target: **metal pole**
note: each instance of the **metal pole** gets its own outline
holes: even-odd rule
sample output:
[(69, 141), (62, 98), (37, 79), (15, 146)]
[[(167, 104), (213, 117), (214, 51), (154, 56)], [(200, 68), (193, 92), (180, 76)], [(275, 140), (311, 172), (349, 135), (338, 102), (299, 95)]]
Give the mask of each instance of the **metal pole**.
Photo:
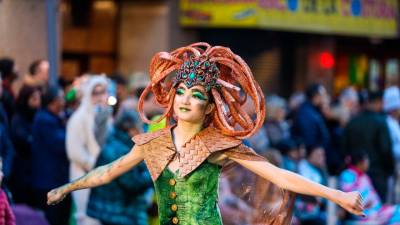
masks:
[(58, 44), (59, 42), (57, 25), (58, 27), (58, 8), (59, 0), (46, 0), (47, 22), (47, 33), (48, 59), (50, 64), (49, 75), (49, 85), (55, 85), (58, 83), (59, 59), (59, 53), (58, 55), (59, 48)]

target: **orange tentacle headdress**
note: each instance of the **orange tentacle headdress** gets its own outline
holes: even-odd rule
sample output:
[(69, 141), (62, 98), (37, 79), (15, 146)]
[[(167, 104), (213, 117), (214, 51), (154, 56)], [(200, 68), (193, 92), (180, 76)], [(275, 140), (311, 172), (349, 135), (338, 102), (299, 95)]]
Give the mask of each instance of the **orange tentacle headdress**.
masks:
[[(173, 114), (172, 110), (173, 100), (175, 95), (174, 80), (167, 79), (168, 75), (181, 69), (183, 64), (191, 60), (204, 58), (211, 63), (216, 65), (218, 69), (218, 77), (215, 77), (217, 85), (213, 85), (210, 91), (216, 105), (216, 109), (212, 117), (211, 123), (225, 135), (234, 136), (241, 139), (247, 138), (253, 134), (261, 127), (265, 117), (265, 109), (264, 96), (259, 85), (255, 80), (250, 69), (244, 60), (239, 56), (233, 53), (229, 48), (218, 46), (211, 47), (208, 43), (200, 42), (188, 46), (179, 48), (171, 52), (160, 52), (154, 55), (150, 64), (150, 83), (145, 89), (139, 99), (138, 108), (140, 115), (144, 122), (149, 123), (157, 123), (167, 116), (167, 122)], [(151, 121), (144, 115), (143, 108), (143, 104), (145, 97), (151, 92), (153, 92), (157, 104), (166, 109), (162, 116), (156, 121)], [(242, 107), (249, 96), (254, 104), (256, 115), (254, 119), (244, 111)]]

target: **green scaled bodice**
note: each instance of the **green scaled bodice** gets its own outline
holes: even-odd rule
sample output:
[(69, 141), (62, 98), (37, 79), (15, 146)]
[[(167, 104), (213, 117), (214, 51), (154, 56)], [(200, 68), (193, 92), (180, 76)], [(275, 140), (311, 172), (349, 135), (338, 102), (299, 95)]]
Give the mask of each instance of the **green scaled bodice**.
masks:
[(219, 176), (221, 171), (221, 167), (212, 163), (205, 161), (190, 174), (182, 178), (178, 177), (179, 171), (175, 174), (166, 167), (155, 182), (155, 188), (158, 200), (158, 207), (159, 211), (160, 225), (170, 225), (174, 224), (191, 225), (222, 225), (221, 219), (217, 203), (218, 195), (218, 188)]

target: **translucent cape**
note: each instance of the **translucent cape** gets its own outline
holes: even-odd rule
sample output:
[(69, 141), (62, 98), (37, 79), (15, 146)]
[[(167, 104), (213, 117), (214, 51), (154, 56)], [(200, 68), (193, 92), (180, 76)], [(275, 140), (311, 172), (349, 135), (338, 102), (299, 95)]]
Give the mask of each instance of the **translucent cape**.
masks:
[(220, 180), (219, 205), (224, 225), (287, 225), (291, 224), (293, 207), (294, 201), (296, 196), (295, 193), (282, 189), (265, 179), (255, 174), (236, 163), (231, 163), (224, 167)]

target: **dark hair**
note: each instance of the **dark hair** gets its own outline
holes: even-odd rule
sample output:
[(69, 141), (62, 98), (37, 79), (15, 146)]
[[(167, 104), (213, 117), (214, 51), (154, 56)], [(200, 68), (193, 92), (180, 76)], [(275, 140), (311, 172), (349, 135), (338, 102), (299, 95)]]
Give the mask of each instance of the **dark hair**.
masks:
[(42, 107), (46, 107), (50, 104), (55, 100), (56, 100), (59, 95), (61, 89), (57, 86), (52, 86), (47, 89), (47, 91), (43, 94), (42, 99)]
[(318, 144), (313, 144), (315, 145), (310, 145), (306, 146), (306, 157), (309, 157), (316, 149), (320, 148), (324, 149), (324, 147), (323, 146)]
[(308, 86), (305, 92), (306, 98), (309, 100), (313, 99), (312, 98), (320, 93), (321, 88), (322, 88), (324, 87), (320, 84), (312, 84)]
[(359, 104), (362, 105), (363, 105), (368, 102), (368, 91), (365, 89), (363, 89), (359, 91), (358, 94)]
[(136, 89), (135, 92), (135, 96), (140, 97), (143, 92), (145, 89), (145, 87), (140, 87)]
[(363, 150), (359, 150), (357, 151), (356, 151), (350, 154), (350, 164), (352, 165), (356, 165), (361, 162), (367, 159), (368, 159), (368, 154)]
[(368, 94), (368, 102), (371, 102), (378, 101), (382, 100), (383, 96), (383, 95), (382, 91), (369, 91)]
[(290, 138), (286, 139), (285, 139), (278, 142), (275, 147), (284, 155), (285, 155), (292, 151), (298, 151), (298, 146), (296, 142), (292, 139), (288, 139)]
[(297, 146), (297, 148), (303, 147), (305, 144), (304, 140), (300, 137), (299, 136), (295, 136), (291, 138), (296, 144)]
[(16, 108), (22, 110), (26, 109), (26, 108), (28, 105), (29, 99), (34, 92), (39, 91), (41, 90), (37, 87), (36, 86), (24, 85), (20, 90), (18, 96), (16, 100)]
[(63, 89), (64, 89), (69, 86), (73, 84), (73, 81), (71, 80), (66, 80), (65, 78), (61, 77), (58, 79), (58, 85)]
[(128, 83), (126, 79), (122, 74), (118, 73), (113, 73), (115, 74), (112, 74), (108, 77), (117, 84), (120, 85), (127, 85), (127, 83)]
[(1, 58), (0, 61), (0, 73), (2, 78), (5, 79), (9, 78), (10, 77), (14, 76), (14, 65), (15, 63), (13, 59), (9, 58)]
[(115, 120), (114, 125), (117, 129), (128, 132), (127, 131), (132, 128), (136, 128), (139, 126), (137, 125), (141, 123), (138, 113), (133, 110), (122, 110), (117, 116)]
[(22, 115), (29, 119), (33, 119), (37, 109), (29, 106), (29, 100), (31, 97), (34, 92), (39, 91), (40, 94), (40, 88), (39, 88), (35, 86), (24, 85), (20, 90), (18, 94), (18, 96), (16, 100), (16, 111), (20, 113)]
[(46, 60), (40, 59), (39, 60), (35, 60), (34, 63), (33, 61), (29, 67), (29, 73), (32, 75), (36, 75), (36, 74), (38, 71), (38, 69), (41, 63), (45, 61)]

